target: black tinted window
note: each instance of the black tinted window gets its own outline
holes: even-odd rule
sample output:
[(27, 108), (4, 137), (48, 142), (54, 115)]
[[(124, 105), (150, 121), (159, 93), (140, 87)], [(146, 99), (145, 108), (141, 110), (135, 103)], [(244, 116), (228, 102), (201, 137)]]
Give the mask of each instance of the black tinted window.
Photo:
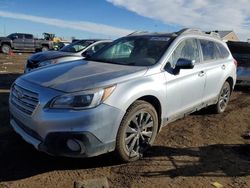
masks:
[(227, 49), (226, 50), (226, 46), (225, 48), (222, 44), (218, 43), (216, 43), (216, 44), (218, 47), (220, 51), (221, 58), (227, 58), (229, 55), (229, 53)]
[(108, 44), (110, 43), (104, 42), (106, 43), (100, 43), (95, 45), (90, 49), (95, 53), (96, 52)]
[(169, 61), (169, 62), (171, 65), (171, 67), (175, 67), (176, 62), (181, 58), (191, 60), (191, 61), (195, 60), (196, 63), (200, 62), (200, 57), (198, 44), (196, 39), (188, 39), (183, 41), (177, 46), (177, 47), (174, 51)]
[(31, 35), (26, 35), (28, 34), (24, 35), (25, 37), (25, 39), (33, 39), (33, 36)]
[(23, 39), (23, 34), (16, 34), (17, 38), (19, 39)]
[(205, 40), (200, 40), (202, 50), (203, 54), (203, 59), (204, 61), (213, 60), (220, 59), (221, 57), (220, 51), (219, 50), (215, 43), (216, 42)]
[(82, 40), (80, 41), (79, 41), (72, 43), (69, 45), (65, 46), (61, 49), (59, 50), (65, 52), (76, 53), (81, 51), (96, 41), (90, 41)]

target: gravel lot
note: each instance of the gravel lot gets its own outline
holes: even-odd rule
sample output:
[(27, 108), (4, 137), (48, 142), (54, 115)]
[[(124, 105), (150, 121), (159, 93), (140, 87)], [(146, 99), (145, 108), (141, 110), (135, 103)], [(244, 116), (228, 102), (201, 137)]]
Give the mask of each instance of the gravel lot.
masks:
[(87, 159), (72, 159), (56, 157), (52, 157), (37, 151), (31, 146), (23, 141), (9, 126), (8, 97), (10, 84), (23, 73), (23, 65), (26, 59), (31, 54), (16, 54), (12, 56), (7, 56), (0, 53), (0, 188), (5, 187), (73, 187), (74, 181), (103, 177), (107, 177), (110, 187), (168, 187), (175, 188), (179, 187), (183, 188), (190, 187), (194, 188), (209, 187), (213, 187), (212, 182), (218, 182), (225, 187), (246, 188), (250, 188), (250, 148), (249, 141), (241, 139), (241, 134), (250, 128), (250, 89), (246, 88), (237, 89), (232, 95), (229, 105), (225, 113), (219, 115), (211, 114), (207, 109), (191, 115), (183, 119), (167, 125), (158, 136), (155, 145), (147, 152), (142, 160), (127, 164), (122, 164), (111, 154), (103, 155), (98, 157)]

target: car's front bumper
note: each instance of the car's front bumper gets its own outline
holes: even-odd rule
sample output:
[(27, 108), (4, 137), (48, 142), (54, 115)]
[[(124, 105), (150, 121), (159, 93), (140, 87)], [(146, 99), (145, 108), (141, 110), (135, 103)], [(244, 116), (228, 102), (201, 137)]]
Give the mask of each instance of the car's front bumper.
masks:
[[(39, 104), (31, 115), (27, 115), (13, 105), (10, 100), (9, 106), (11, 117), (10, 124), (18, 134), (21, 135), (24, 140), (31, 144), (37, 149), (53, 155), (76, 157), (87, 157), (94, 156), (111, 151), (115, 149), (115, 142), (117, 131), (124, 113), (123, 111), (109, 105), (102, 104), (95, 108), (84, 110), (75, 111), (73, 110), (57, 110), (43, 108), (45, 107), (47, 101), (51, 100), (51, 96), (59, 94), (48, 88), (42, 88), (41, 92), (39, 92), (40, 87), (23, 81), (17, 81), (18, 84), (27, 89), (31, 89), (39, 94)], [(66, 144), (69, 139), (79, 141), (82, 148), (81, 151), (71, 151)]]

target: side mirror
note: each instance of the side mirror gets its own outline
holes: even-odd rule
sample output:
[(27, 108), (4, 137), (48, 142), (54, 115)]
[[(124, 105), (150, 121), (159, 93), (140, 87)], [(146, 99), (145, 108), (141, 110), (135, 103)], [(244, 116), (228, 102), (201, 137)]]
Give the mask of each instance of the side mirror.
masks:
[(178, 59), (176, 64), (175, 69), (179, 69), (177, 70), (184, 69), (191, 69), (193, 68), (195, 64), (195, 60), (190, 60), (182, 58), (181, 58), (179, 59)]
[(173, 75), (177, 75), (179, 74), (181, 69), (191, 69), (193, 68), (195, 64), (195, 60), (190, 60), (182, 58), (181, 58), (179, 59), (178, 59), (176, 63), (175, 68), (171, 68), (171, 73), (175, 74)]

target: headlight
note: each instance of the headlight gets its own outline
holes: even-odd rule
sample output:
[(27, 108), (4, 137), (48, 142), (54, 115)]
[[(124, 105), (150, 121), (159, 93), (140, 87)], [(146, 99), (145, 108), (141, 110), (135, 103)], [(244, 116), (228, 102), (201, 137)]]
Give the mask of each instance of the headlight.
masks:
[(39, 67), (47, 66), (48, 65), (57, 63), (57, 60), (48, 60), (46, 61), (41, 62), (38, 64), (38, 68)]
[(57, 97), (53, 99), (49, 106), (50, 108), (59, 109), (73, 109), (78, 110), (96, 107), (97, 106), (102, 102), (108, 98), (111, 94), (115, 88), (115, 86), (111, 86), (103, 89), (98, 89), (80, 92), (75, 93), (71, 94), (68, 94)]

